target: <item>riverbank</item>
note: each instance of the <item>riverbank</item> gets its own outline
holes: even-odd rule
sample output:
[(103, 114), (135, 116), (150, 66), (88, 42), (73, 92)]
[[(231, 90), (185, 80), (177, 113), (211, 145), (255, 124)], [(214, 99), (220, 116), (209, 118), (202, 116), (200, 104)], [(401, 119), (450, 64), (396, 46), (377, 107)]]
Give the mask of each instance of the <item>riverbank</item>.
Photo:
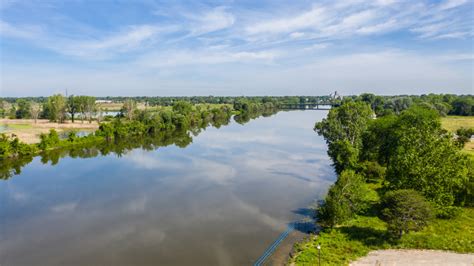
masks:
[(36, 122), (32, 119), (0, 119), (0, 125), (6, 126), (6, 129), (2, 132), (8, 135), (15, 134), (19, 139), (21, 141), (28, 144), (39, 143), (40, 141), (40, 134), (44, 133), (48, 133), (50, 129), (54, 129), (60, 133), (66, 131), (74, 130), (79, 131), (94, 131), (98, 129), (99, 125), (96, 121), (92, 121), (92, 123), (86, 122), (76, 121), (74, 124), (69, 121), (65, 121), (64, 123), (59, 123), (51, 122), (46, 119), (38, 119)]
[(415, 249), (448, 250), (460, 253), (474, 253), (474, 213), (474, 208), (463, 208), (461, 214), (455, 218), (449, 219), (435, 219), (429, 226), (418, 232), (414, 232), (405, 235), (397, 242), (392, 242), (389, 240), (386, 223), (375, 216), (359, 216), (332, 229), (328, 228), (324, 229), (320, 234), (295, 245), (295, 257), (290, 260), (290, 263), (296, 265), (313, 265), (318, 263), (318, 254), (317, 245), (320, 244), (321, 248), (321, 260), (324, 265), (346, 265), (360, 257), (366, 256), (369, 252), (374, 250), (397, 249)]

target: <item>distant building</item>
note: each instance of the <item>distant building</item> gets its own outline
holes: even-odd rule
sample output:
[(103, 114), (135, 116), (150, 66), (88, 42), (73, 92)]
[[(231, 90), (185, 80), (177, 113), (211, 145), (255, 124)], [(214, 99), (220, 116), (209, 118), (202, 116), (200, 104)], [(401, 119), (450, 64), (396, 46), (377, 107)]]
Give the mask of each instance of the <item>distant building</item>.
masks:
[(342, 100), (343, 98), (343, 96), (339, 94), (338, 93), (336, 90), (335, 92), (330, 94), (329, 97), (333, 100)]

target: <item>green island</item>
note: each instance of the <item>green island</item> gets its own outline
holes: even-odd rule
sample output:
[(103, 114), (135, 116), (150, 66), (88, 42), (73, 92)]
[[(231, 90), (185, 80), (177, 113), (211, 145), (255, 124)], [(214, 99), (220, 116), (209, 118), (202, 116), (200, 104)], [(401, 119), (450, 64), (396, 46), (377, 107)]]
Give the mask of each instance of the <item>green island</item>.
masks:
[[(431, 101), (419, 102), (401, 110), (385, 112), (383, 108), (377, 109), (377, 96), (367, 94), (343, 102), (341, 106), (331, 109), (326, 119), (315, 124), (315, 131), (326, 139), (328, 152), (338, 176), (336, 183), (331, 186), (325, 200), (321, 202), (315, 211), (321, 230), (304, 241), (295, 245), (289, 263), (293, 265), (318, 265), (320, 259), (322, 265), (346, 265), (373, 250), (390, 249), (423, 249), (446, 250), (462, 253), (474, 253), (474, 161), (471, 136), (474, 132), (474, 118), (471, 109), (454, 104), (451, 111), (445, 112), (432, 107), (443, 103), (442, 96), (433, 96)], [(466, 96), (461, 101), (468, 102), (472, 97)], [(451, 116), (453, 110), (457, 110), (456, 115)]]

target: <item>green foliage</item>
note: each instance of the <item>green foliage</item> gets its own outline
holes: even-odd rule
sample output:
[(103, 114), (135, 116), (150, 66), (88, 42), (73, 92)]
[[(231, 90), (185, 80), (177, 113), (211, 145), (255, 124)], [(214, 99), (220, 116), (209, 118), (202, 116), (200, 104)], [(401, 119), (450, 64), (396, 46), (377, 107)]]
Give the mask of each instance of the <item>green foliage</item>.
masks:
[(192, 105), (188, 102), (184, 101), (179, 101), (175, 103), (174, 103), (172, 108), (174, 112), (176, 112), (183, 115), (187, 115), (191, 113), (193, 108), (192, 109)]
[(474, 247), (474, 209), (470, 208), (462, 208), (461, 214), (450, 220), (440, 219), (434, 219), (421, 231), (404, 234), (401, 239), (395, 242), (390, 241), (386, 227), (386, 223), (376, 216), (359, 216), (348, 221), (339, 227), (330, 229), (326, 228), (317, 235), (304, 242), (296, 244), (294, 249), (296, 253), (289, 261), (299, 265), (317, 265), (318, 261), (318, 251), (316, 247), (320, 242), (321, 246), (321, 265), (346, 265), (358, 258), (367, 255), (369, 251), (384, 249), (427, 249), (450, 250), (462, 253), (474, 253)]
[(77, 97), (76, 97), (73, 95), (71, 95), (67, 100), (67, 111), (69, 114), (71, 118), (71, 122), (74, 123), (76, 114), (80, 109), (80, 102), (81, 98)]
[(470, 162), (466, 155), (461, 153), (450, 135), (443, 134), (441, 130), (439, 119), (434, 111), (421, 108), (413, 108), (403, 113), (399, 118), (393, 130), (389, 133), (397, 139), (390, 145), (391, 153), (390, 160), (387, 167), (387, 174), (386, 179), (390, 182), (388, 186), (392, 189), (414, 189), (422, 193), (428, 200), (432, 201), (441, 206), (450, 206), (455, 202), (456, 194), (462, 190), (465, 183), (468, 179), (468, 166)]
[(363, 176), (357, 174), (351, 170), (344, 170), (339, 177), (337, 181), (330, 189), (323, 205), (319, 208), (318, 215), (321, 223), (332, 227), (338, 224), (340, 224), (350, 219), (357, 213), (363, 210), (366, 206), (368, 190), (365, 184)]
[(127, 99), (126, 101), (125, 99), (123, 106), (121, 110), (122, 115), (126, 116), (129, 120), (132, 120), (134, 118), (135, 112), (137, 109), (137, 102), (132, 99)]
[(47, 149), (56, 147), (59, 144), (60, 140), (58, 133), (54, 129), (50, 129), (50, 132), (47, 134), (42, 133), (40, 136), (40, 143), (38, 144), (38, 148), (42, 149), (40, 150), (45, 150)]
[(462, 211), (462, 209), (461, 207), (449, 206), (441, 206), (443, 207), (438, 207), (436, 210), (436, 217), (442, 219), (451, 219), (456, 217), (459, 216)]
[(382, 166), (378, 163), (374, 161), (364, 161), (359, 164), (359, 168), (358, 171), (361, 175), (365, 177), (366, 181), (371, 182), (379, 182), (383, 180), (384, 180), (386, 172), (386, 168)]
[(19, 140), (16, 136), (12, 137), (12, 138), (4, 134), (0, 134), (0, 163), (3, 163), (3, 160), (14, 157), (29, 156), (35, 153), (36, 151), (35, 147), (21, 142)]
[(457, 115), (467, 116), (470, 115), (474, 115), (474, 100), (471, 96), (471, 98), (465, 97), (460, 97), (452, 102), (453, 109), (452, 110), (450, 114)]
[(66, 117), (66, 104), (67, 106), (66, 98), (60, 94), (58, 94), (48, 97), (47, 104), (47, 108), (46, 108), (48, 111), (49, 117), (48, 117), (50, 121), (54, 121), (60, 123), (64, 122), (64, 121)]
[(464, 147), (465, 144), (470, 141), (471, 137), (474, 136), (474, 128), (465, 128), (463, 127), (456, 130), (457, 140), (460, 146), (463, 147)]
[(387, 229), (391, 236), (400, 239), (402, 235), (412, 231), (419, 231), (424, 228), (432, 217), (432, 211), (430, 206), (420, 194), (414, 190), (397, 190), (393, 191), (390, 191), (385, 194), (382, 204), (383, 210), (382, 209), (383, 218), (387, 223)]
[(81, 113), (81, 117), (82, 123), (85, 119), (88, 120), (90, 124), (91, 122), (94, 114), (96, 110), (96, 103), (95, 105), (96, 98), (91, 96), (75, 96), (74, 98), (74, 102), (75, 110), (80, 113)]
[(340, 173), (347, 168), (353, 168), (355, 167), (359, 157), (359, 150), (362, 145), (362, 136), (366, 129), (369, 121), (372, 119), (373, 113), (369, 106), (365, 103), (361, 102), (346, 102), (340, 106), (330, 110), (327, 117), (320, 122), (316, 123), (315, 129), (318, 134), (324, 136), (328, 145), (328, 154), (332, 159), (337, 172)]
[(20, 119), (25, 119), (30, 118), (31, 102), (27, 100), (23, 99), (17, 99), (16, 104), (17, 107), (15, 113), (15, 118)]

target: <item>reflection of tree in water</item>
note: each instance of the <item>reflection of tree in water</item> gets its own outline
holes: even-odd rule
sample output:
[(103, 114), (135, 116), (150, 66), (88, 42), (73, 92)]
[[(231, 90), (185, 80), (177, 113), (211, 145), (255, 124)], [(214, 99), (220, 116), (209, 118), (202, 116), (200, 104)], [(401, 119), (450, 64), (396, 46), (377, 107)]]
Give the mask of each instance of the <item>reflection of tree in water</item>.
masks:
[[(104, 141), (97, 143), (90, 143), (64, 148), (45, 151), (39, 155), (43, 164), (51, 163), (51, 165), (56, 165), (60, 159), (65, 157), (80, 158), (89, 158), (99, 156), (104, 156), (110, 154), (114, 154), (120, 157), (131, 150), (139, 148), (149, 151), (171, 145), (176, 145), (177, 147), (184, 148), (192, 143), (193, 137), (199, 135), (206, 127), (211, 126), (218, 128), (229, 124), (231, 116), (227, 114), (223, 114), (208, 118), (204, 118), (199, 124), (187, 129), (170, 129), (149, 134), (145, 137), (128, 137), (123, 139), (117, 138), (110, 141)], [(27, 165), (33, 160), (34, 156), (26, 156), (19, 158), (14, 158), (2, 160), (0, 166), (0, 179), (6, 180), (21, 173), (21, 168)], [(238, 124), (243, 124), (262, 115), (267, 116), (274, 114), (275, 110), (251, 113), (245, 112), (240, 115), (236, 115), (234, 119)]]
[(234, 116), (234, 120), (238, 123), (240, 124), (244, 124), (250, 121), (250, 120), (258, 118), (260, 116), (268, 117), (276, 113), (278, 110), (271, 108), (273, 109), (267, 109), (257, 112), (243, 112), (238, 115)]

